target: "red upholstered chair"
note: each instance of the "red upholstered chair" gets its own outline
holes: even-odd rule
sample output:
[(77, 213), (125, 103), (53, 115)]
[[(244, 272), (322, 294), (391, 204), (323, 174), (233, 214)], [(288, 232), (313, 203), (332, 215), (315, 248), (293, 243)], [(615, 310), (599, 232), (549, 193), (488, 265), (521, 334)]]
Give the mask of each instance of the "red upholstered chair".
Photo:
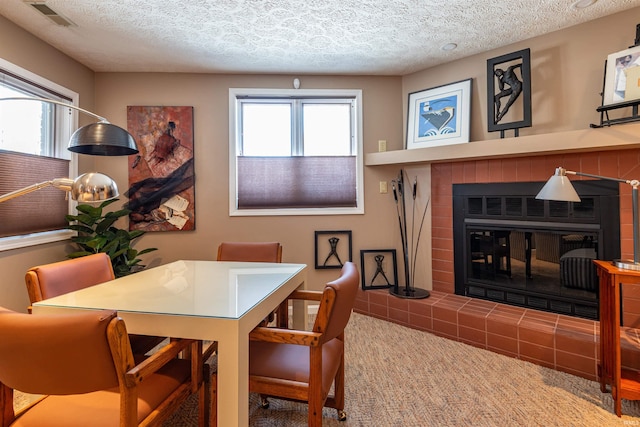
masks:
[[(250, 392), (261, 393), (263, 400), (262, 407), (268, 407), (267, 397), (273, 397), (304, 402), (308, 402), (308, 425), (312, 427), (322, 426), (322, 407), (337, 408), (339, 419), (346, 419), (344, 408), (344, 331), (352, 311), (359, 284), (359, 274), (354, 263), (346, 261), (339, 278), (326, 284), (324, 291), (294, 291), (289, 298), (319, 301), (318, 313), (312, 331), (300, 331), (283, 328), (258, 327), (250, 333)], [(215, 423), (216, 395), (215, 391), (216, 383), (214, 373), (212, 382), (214, 389), (211, 413)], [(329, 392), (333, 383), (335, 393), (330, 396)]]
[[(18, 313), (0, 307), (0, 416), (0, 426), (5, 427), (70, 427), (159, 426), (192, 394), (198, 392), (203, 402), (201, 340), (173, 340), (143, 361), (136, 365), (127, 335), (125, 323), (112, 311), (79, 311), (73, 314), (55, 315), (37, 315)], [(15, 413), (13, 405), (13, 390), (45, 396)], [(200, 424), (204, 425), (204, 407), (200, 405)], [(186, 359), (177, 358), (180, 353), (188, 355)]]
[(233, 261), (256, 262), (282, 262), (282, 246), (277, 242), (223, 242), (218, 246), (217, 261)]
[[(25, 275), (25, 280), (31, 304), (35, 302), (50, 298), (112, 280), (115, 278), (110, 258), (106, 253), (98, 253), (83, 257), (71, 259), (30, 268)], [(165, 338), (140, 335), (130, 335), (131, 345), (135, 354), (144, 354), (160, 343)]]

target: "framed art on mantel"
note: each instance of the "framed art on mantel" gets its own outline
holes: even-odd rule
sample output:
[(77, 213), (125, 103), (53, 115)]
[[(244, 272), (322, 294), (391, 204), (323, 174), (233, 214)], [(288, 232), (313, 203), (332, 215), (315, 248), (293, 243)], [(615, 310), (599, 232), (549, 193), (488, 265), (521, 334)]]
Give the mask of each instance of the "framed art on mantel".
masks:
[(162, 231), (186, 231), (195, 229), (195, 189), (193, 123), (193, 107), (179, 106), (127, 106), (127, 125), (129, 131), (137, 141), (139, 150), (138, 155), (129, 156), (129, 190), (125, 193), (129, 200), (126, 207), (131, 210), (129, 217), (129, 230)]
[(605, 73), (605, 80), (602, 105), (608, 105), (638, 99), (640, 98), (640, 84), (638, 84), (640, 77), (640, 46), (636, 46), (608, 55)]
[(407, 116), (407, 139), (406, 148), (411, 149), (469, 142), (470, 116), (470, 102), (472, 79), (465, 80), (412, 93), (409, 94)]
[(519, 128), (531, 127), (532, 123), (531, 90), (531, 79), (530, 48), (487, 59), (487, 108), (488, 128), (489, 132), (500, 131), (503, 138), (505, 130), (515, 130), (515, 136), (519, 135)]

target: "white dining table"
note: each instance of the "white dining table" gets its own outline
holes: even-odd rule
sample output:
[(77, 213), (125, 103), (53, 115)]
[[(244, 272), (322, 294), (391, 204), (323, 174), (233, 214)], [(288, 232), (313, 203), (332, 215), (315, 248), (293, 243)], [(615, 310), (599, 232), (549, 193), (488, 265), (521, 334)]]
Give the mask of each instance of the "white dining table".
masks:
[(33, 304), (33, 314), (57, 313), (75, 310), (97, 310), (108, 309), (117, 310), (119, 316), (123, 318), (129, 333), (137, 334), (218, 341), (218, 425), (223, 426), (247, 426), (249, 414), (248, 365), (249, 333), (294, 290), (304, 288), (306, 280), (306, 264), (231, 262), (180, 260), (87, 288), (38, 302)]

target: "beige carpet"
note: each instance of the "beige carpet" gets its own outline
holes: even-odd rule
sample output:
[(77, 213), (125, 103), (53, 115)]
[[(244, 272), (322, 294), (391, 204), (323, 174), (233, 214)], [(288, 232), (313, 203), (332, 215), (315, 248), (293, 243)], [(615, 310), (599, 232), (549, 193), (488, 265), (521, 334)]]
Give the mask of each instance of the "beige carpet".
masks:
[[(363, 315), (353, 314), (346, 332), (346, 400), (347, 422), (338, 422), (335, 411), (325, 409), (324, 426), (347, 427), (498, 426), (640, 426), (640, 402), (623, 401), (623, 417), (619, 418), (612, 412), (613, 404), (610, 394), (601, 394), (598, 383), (556, 371)], [(268, 411), (259, 407), (256, 396), (252, 395), (250, 401), (250, 425), (265, 427), (306, 426), (306, 405), (273, 400)], [(192, 402), (164, 426), (196, 426), (196, 408)]]
[[(338, 422), (335, 410), (324, 409), (324, 427), (348, 427), (501, 426), (640, 426), (640, 402), (623, 400), (623, 417), (619, 418), (612, 412), (613, 404), (610, 394), (602, 394), (597, 383), (432, 335), (359, 314), (353, 314), (346, 332), (346, 400), (347, 422)], [(287, 427), (306, 426), (306, 405), (272, 400), (270, 409), (264, 410), (259, 407), (256, 396), (252, 395), (249, 402), (251, 426)], [(164, 425), (178, 427), (197, 426), (197, 399), (193, 398)]]

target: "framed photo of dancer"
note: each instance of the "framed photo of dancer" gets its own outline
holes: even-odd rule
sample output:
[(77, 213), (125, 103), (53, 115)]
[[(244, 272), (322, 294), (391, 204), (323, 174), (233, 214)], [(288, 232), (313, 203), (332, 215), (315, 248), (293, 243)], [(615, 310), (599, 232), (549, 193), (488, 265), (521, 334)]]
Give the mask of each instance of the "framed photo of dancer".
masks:
[(389, 288), (394, 286), (398, 283), (396, 249), (382, 249), (380, 250), (370, 249), (360, 251), (361, 265), (361, 273), (362, 289), (364, 290)]
[(501, 131), (532, 126), (531, 96), (530, 49), (521, 50), (487, 60), (487, 105), (488, 131)]
[(315, 231), (315, 269), (341, 269), (346, 261), (352, 261), (352, 230), (341, 230), (339, 231)]
[(406, 148), (411, 149), (469, 142), (471, 91), (472, 79), (465, 80), (416, 92), (409, 93), (407, 115), (407, 137)]

